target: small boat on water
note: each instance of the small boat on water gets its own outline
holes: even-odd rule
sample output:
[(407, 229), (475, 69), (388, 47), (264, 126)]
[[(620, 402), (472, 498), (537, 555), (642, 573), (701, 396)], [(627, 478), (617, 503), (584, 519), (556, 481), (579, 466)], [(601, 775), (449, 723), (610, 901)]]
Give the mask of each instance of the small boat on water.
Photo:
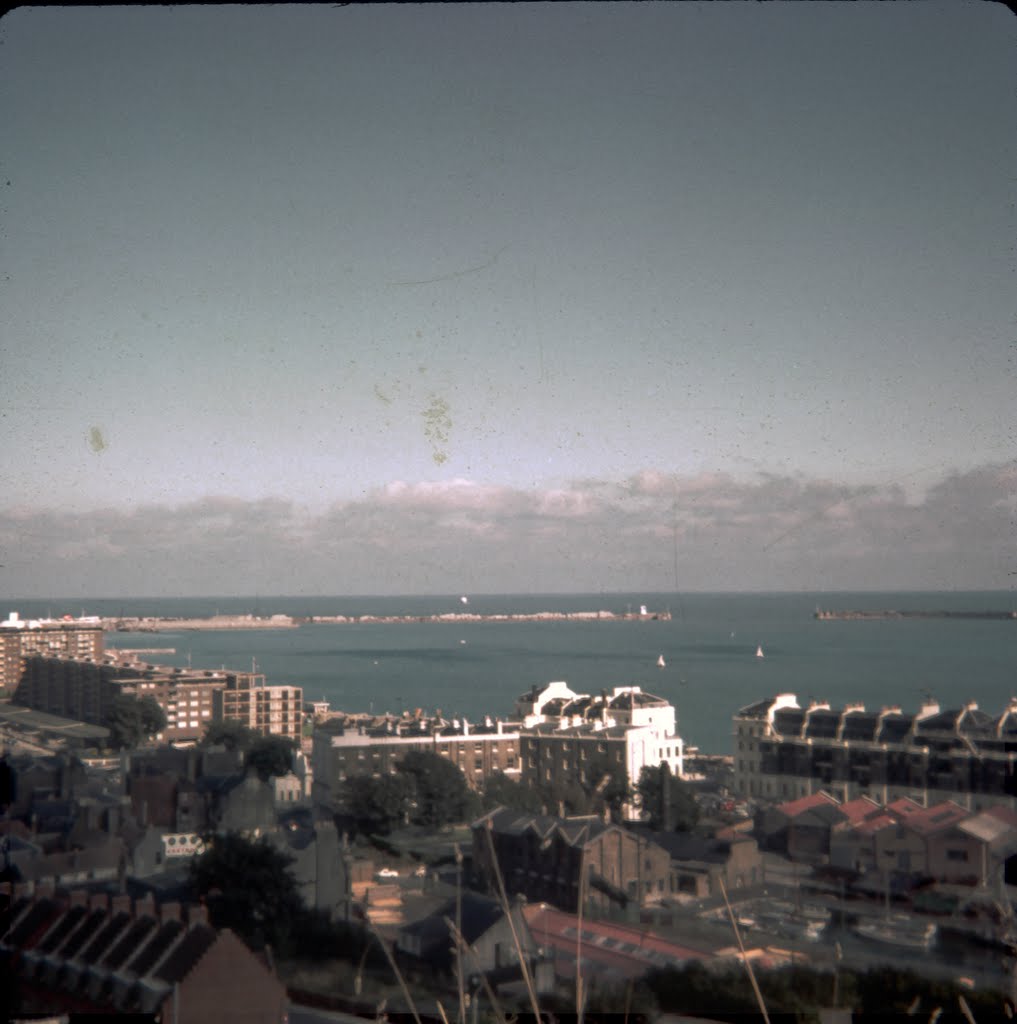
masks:
[(915, 923), (908, 921), (897, 922), (882, 920), (861, 921), (853, 927), (856, 933), (867, 940), (886, 946), (903, 950), (927, 951), (932, 947), (937, 935), (937, 925), (933, 923)]
[(658, 656), (657, 663), (657, 667), (662, 669), (666, 667), (666, 663), (664, 658), (662, 654)]
[(761, 659), (765, 656), (761, 645), (757, 646), (756, 655), (755, 653), (756, 658)]

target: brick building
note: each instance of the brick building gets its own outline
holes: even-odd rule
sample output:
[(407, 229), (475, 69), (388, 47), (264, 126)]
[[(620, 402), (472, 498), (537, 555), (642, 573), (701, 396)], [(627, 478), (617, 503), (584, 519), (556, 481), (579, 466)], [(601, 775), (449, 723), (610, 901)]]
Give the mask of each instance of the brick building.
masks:
[(15, 612), (11, 612), (6, 620), (0, 621), (0, 696), (12, 694), (21, 681), (25, 659), (34, 654), (44, 654), (61, 657), (88, 658), (96, 659), (102, 656), (104, 649), (104, 634), (101, 620), (97, 618), (24, 620)]
[(227, 673), (226, 686), (216, 690), (213, 696), (214, 719), (240, 722), (259, 734), (280, 736), (292, 740), (298, 747), (301, 739), (303, 719), (303, 692), (301, 687), (280, 685), (267, 686), (264, 675), (245, 673)]
[(167, 714), (167, 727), (156, 738), (167, 743), (199, 740), (211, 721), (235, 720), (264, 735), (280, 735), (299, 743), (302, 726), (302, 688), (290, 686), (265, 686), (265, 676), (242, 672), (174, 668), (149, 664), (111, 653), (99, 658), (31, 654), (24, 659), (24, 672), (13, 696), (16, 703), (55, 715), (102, 725), (115, 698), (119, 696), (152, 697)]
[(519, 773), (519, 724), (487, 720), (482, 724), (473, 724), (464, 719), (449, 721), (438, 718), (407, 716), (338, 716), (319, 725), (314, 732), (311, 760), (314, 800), (330, 807), (338, 804), (342, 782), (354, 775), (380, 776), (396, 772), (399, 762), (411, 751), (430, 752), (446, 758), (462, 770), (468, 784), (475, 789), (481, 788), (485, 779), (498, 772), (513, 776)]
[(669, 897), (671, 860), (666, 850), (648, 838), (593, 817), (556, 818), (500, 808), (473, 823), (473, 865), (479, 881), (491, 891), (497, 892), (496, 862), (508, 895), (521, 894), (531, 901), (544, 901), (570, 913), (579, 910), (581, 877), (583, 911), (603, 916), (632, 913), (642, 907), (658, 903)]

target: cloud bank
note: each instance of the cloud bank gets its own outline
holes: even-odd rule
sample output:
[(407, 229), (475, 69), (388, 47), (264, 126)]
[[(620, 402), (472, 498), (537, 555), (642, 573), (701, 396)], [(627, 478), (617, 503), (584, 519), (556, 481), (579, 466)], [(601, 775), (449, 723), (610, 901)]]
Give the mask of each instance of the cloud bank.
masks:
[(0, 578), (8, 597), (371, 594), (632, 591), (1007, 589), (1017, 584), (1017, 463), (1004, 463), (943, 477), (916, 499), (897, 484), (843, 486), (826, 480), (768, 474), (744, 481), (727, 475), (682, 476), (647, 470), (621, 480), (578, 479), (555, 489), (525, 490), (455, 479), (441, 482), (393, 482), (360, 498), (313, 512), (281, 497), (254, 501), (216, 496), (185, 504), (91, 511), (14, 509), (0, 512)]

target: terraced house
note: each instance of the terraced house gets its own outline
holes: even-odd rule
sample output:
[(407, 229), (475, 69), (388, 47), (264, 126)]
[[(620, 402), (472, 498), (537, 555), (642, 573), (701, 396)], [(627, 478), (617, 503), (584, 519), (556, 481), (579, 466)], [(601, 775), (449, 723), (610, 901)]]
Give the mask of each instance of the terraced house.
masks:
[(782, 694), (744, 707), (734, 717), (734, 785), (738, 793), (749, 798), (778, 801), (791, 800), (823, 790), (844, 802), (866, 795), (884, 805), (905, 797), (925, 806), (951, 799), (970, 811), (1003, 804), (1017, 810), (1017, 699), (998, 715), (987, 714), (972, 702), (944, 711), (937, 702), (928, 699), (916, 713), (906, 713), (896, 705), (873, 711), (858, 703), (833, 710), (828, 703), (812, 702), (803, 709), (793, 694)]

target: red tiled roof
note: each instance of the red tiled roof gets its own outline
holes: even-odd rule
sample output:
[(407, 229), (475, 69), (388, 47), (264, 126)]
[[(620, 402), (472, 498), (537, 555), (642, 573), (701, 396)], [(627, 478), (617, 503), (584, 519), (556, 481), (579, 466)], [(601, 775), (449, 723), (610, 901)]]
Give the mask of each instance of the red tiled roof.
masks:
[(872, 835), (880, 831), (889, 826), (893, 826), (897, 824), (897, 820), (889, 814), (882, 813), (853, 825), (853, 831), (860, 835)]
[(824, 790), (810, 795), (802, 797), (790, 802), (779, 805), (777, 809), (786, 816), (792, 818), (808, 810), (821, 806), (840, 806), (839, 802)]
[(845, 814), (852, 825), (857, 825), (869, 819), (884, 814), (883, 809), (877, 802), (868, 797), (863, 796), (847, 802), (840, 806), (840, 810)]
[[(585, 965), (635, 978), (640, 976), (653, 967), (693, 960), (712, 959), (712, 954), (673, 943), (652, 932), (611, 922), (584, 918), (582, 922), (581, 955)], [(566, 913), (545, 904), (525, 905), (522, 911), (534, 940), (538, 945), (555, 952), (557, 970), (564, 975), (574, 975), (579, 920), (577, 915)]]
[(922, 834), (927, 835), (944, 830), (971, 816), (971, 812), (952, 801), (945, 801), (931, 807), (922, 809), (911, 814), (905, 819), (905, 824), (910, 828)]
[(915, 801), (907, 797), (902, 797), (888, 805), (886, 810), (900, 819), (907, 819), (913, 814), (922, 811), (924, 808)]

